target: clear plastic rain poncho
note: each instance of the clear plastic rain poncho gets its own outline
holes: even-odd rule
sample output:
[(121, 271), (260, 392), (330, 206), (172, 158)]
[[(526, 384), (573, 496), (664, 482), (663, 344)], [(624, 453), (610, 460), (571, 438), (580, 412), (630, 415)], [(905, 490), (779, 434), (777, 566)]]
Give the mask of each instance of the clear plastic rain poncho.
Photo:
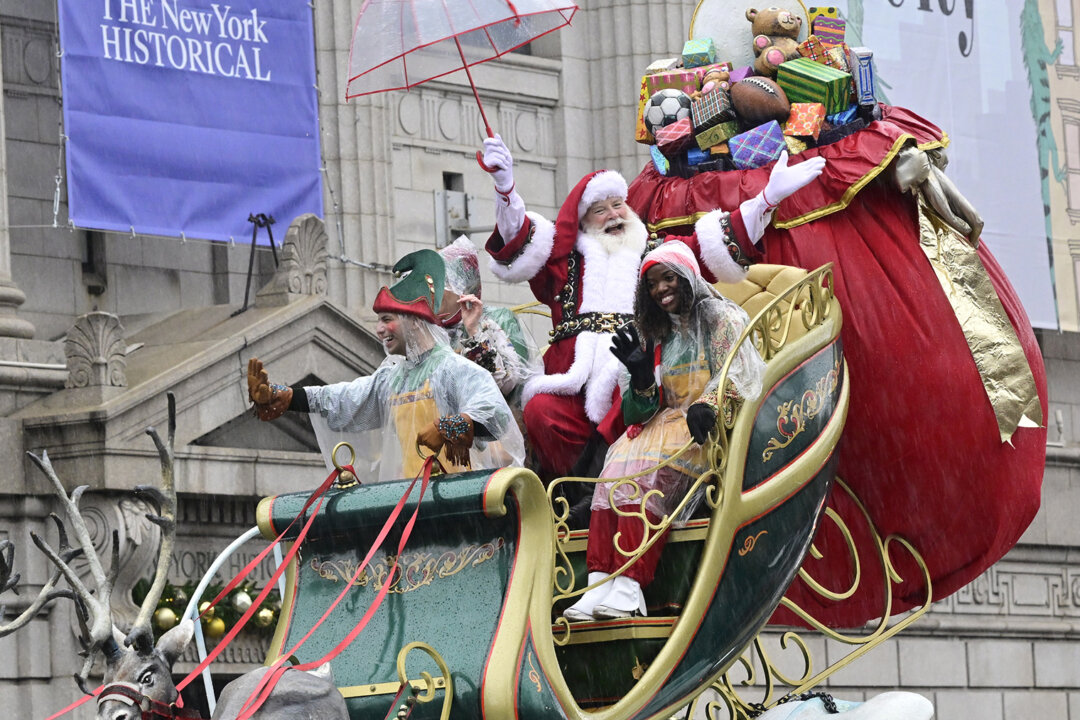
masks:
[[(490, 436), (481, 436), (479, 427), (470, 453), (471, 469), (493, 469), (508, 466), (521, 466), (524, 460), (524, 441), (508, 406), (490, 373), (452, 351), (446, 331), (413, 315), (396, 315), (398, 332), (405, 341), (405, 355), (390, 354), (372, 374), (346, 383), (306, 388), (311, 420), (329, 470), (333, 466), (329, 456), (338, 442), (347, 441), (357, 450), (354, 465), (360, 482), (381, 482), (416, 476), (430, 450), (417, 445), (417, 434), (441, 416), (463, 413), (485, 428)], [(448, 461), (443, 450), (438, 457), (448, 473), (467, 470)], [(348, 455), (339, 451), (338, 462), (347, 462)]]
[[(633, 390), (625, 367), (619, 384), (623, 391), (623, 413), (629, 429), (609, 448), (601, 478), (617, 478), (640, 472), (669, 458), (691, 439), (685, 415), (691, 404), (704, 401), (716, 409), (723, 394), (730, 393), (741, 399), (755, 399), (761, 393), (765, 364), (750, 339), (740, 345), (729, 370), (727, 387), (719, 388), (720, 371), (750, 319), (739, 305), (725, 298), (701, 277), (699, 267), (688, 246), (673, 240), (648, 253), (643, 260), (636, 301), (635, 323), (644, 342), (652, 333), (661, 353), (655, 371), (660, 391), (649, 398)], [(663, 494), (649, 498), (645, 508), (658, 517), (670, 513), (681, 500), (689, 484), (707, 469), (703, 449), (696, 445), (668, 466), (635, 479), (643, 495), (654, 488)], [(658, 262), (688, 282), (693, 299), (683, 297), (689, 311), (669, 315), (660, 310), (649, 294), (644, 276), (647, 269)], [(599, 483), (594, 493), (592, 509), (608, 509), (612, 484)], [(615, 486), (614, 506), (637, 505), (641, 500), (631, 500), (632, 485)], [(700, 501), (700, 492), (684, 509), (678, 520), (688, 519)]]
[[(472, 337), (467, 336), (463, 322), (458, 321), (446, 323), (451, 345), (458, 353), (473, 357), (490, 371), (500, 389), (507, 398), (516, 398), (521, 394), (517, 390), (523, 385), (526, 379), (540, 370), (539, 357), (534, 340), (514, 313), (509, 308), (498, 308), (485, 304), (478, 332)], [(482, 291), (478, 256), (475, 246), (467, 237), (462, 236), (439, 252), (444, 261), (446, 290), (459, 297), (473, 295), (479, 298)]]

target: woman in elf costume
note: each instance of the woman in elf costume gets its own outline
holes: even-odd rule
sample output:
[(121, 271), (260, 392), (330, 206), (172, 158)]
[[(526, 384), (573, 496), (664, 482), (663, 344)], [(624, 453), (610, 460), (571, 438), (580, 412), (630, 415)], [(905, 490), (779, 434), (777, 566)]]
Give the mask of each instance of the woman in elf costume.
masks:
[[(635, 300), (635, 324), (617, 332), (612, 351), (625, 365), (621, 410), (628, 429), (609, 449), (600, 478), (615, 478), (635, 474), (665, 461), (692, 438), (701, 445), (716, 422), (719, 393), (730, 393), (741, 399), (755, 399), (760, 393), (765, 364), (751, 343), (742, 343), (730, 366), (726, 388), (719, 387), (720, 371), (750, 319), (742, 308), (719, 295), (701, 276), (700, 268), (690, 248), (678, 241), (669, 241), (643, 257)], [(630, 551), (641, 543), (644, 525), (637, 515), (641, 497), (646, 497), (645, 512), (653, 524), (676, 507), (690, 482), (708, 469), (702, 448), (697, 447), (666, 466), (635, 479), (640, 495), (628, 484), (600, 483), (593, 494), (587, 557), (590, 586), (619, 569), (627, 558), (613, 545), (617, 533), (622, 550)], [(570, 620), (625, 617), (646, 612), (641, 588), (652, 580), (664, 540), (664, 535), (621, 575), (585, 593), (578, 602), (563, 613)], [(682, 511), (688, 516), (694, 509), (690, 505)], [(616, 513), (613, 506), (631, 514)]]
[(385, 481), (417, 475), (423, 463), (421, 445), (435, 452), (447, 472), (521, 465), (524, 458), (524, 440), (498, 387), (489, 372), (454, 352), (436, 314), (443, 298), (444, 262), (434, 250), (421, 250), (405, 256), (394, 266), (394, 272), (409, 274), (391, 288), (382, 287), (372, 307), (379, 316), (376, 333), (387, 351), (387, 358), (371, 375), (332, 385), (309, 387), (291, 387), (270, 384), (261, 362), (252, 357), (248, 370), (249, 395), (261, 420), (273, 420), (289, 410), (309, 413), (325, 458), (341, 439), (352, 443), (360, 460), (373, 459), (366, 472), (357, 466), (360, 481)]
[(441, 325), (448, 331), (452, 347), (458, 352), (488, 370), (515, 412), (520, 412), (520, 391), (526, 379), (539, 370), (535, 345), (514, 312), (508, 308), (487, 306), (481, 299), (482, 287), (476, 248), (466, 236), (462, 236), (438, 252), (445, 263), (446, 283), (440, 314)]

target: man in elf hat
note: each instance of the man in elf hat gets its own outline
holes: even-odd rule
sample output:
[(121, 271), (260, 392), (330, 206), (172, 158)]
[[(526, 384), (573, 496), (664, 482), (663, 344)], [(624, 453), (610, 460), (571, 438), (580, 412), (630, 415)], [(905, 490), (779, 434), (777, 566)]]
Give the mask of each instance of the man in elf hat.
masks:
[(349, 439), (361, 459), (376, 458), (378, 464), (367, 473), (357, 468), (361, 481), (383, 481), (416, 475), (423, 463), (422, 446), (434, 451), (447, 472), (522, 464), (525, 444), (513, 416), (491, 374), (453, 351), (436, 314), (444, 295), (444, 262), (434, 250), (421, 250), (402, 257), (393, 268), (395, 273), (409, 273), (393, 286), (381, 288), (372, 307), (378, 315), (376, 332), (388, 356), (372, 374), (347, 382), (323, 386), (293, 387), (271, 384), (260, 360), (251, 358), (248, 368), (248, 394), (261, 420), (273, 420), (289, 410), (309, 413), (325, 458), (340, 440)]
[[(613, 332), (631, 320), (639, 266), (650, 240), (647, 228), (627, 204), (627, 182), (617, 171), (605, 170), (589, 173), (577, 184), (565, 200), (554, 223), (533, 212), (527, 212), (513, 181), (511, 154), (499, 136), (484, 140), (484, 164), (491, 168), (496, 192), (496, 229), (486, 245), (494, 275), (507, 282), (529, 282), (536, 299), (550, 307), (553, 327), (549, 347), (543, 356), (544, 374), (532, 378), (524, 384), (524, 424), (544, 473), (551, 477), (581, 471), (590, 454), (601, 454), (602, 442), (611, 443), (623, 430), (601, 422), (613, 402), (620, 363), (609, 351)], [(824, 161), (816, 158), (788, 167), (786, 153), (776, 163), (764, 190), (731, 211), (715, 210), (696, 221), (694, 236), (677, 238), (692, 249), (708, 282), (736, 282), (744, 276), (753, 244), (761, 238), (778, 203), (822, 173)]]

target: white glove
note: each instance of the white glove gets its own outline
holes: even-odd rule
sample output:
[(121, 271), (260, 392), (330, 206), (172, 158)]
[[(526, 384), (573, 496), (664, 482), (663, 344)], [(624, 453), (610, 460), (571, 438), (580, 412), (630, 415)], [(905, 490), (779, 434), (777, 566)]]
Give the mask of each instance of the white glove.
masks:
[(513, 160), (509, 150), (498, 134), (493, 137), (484, 139), (483, 163), (493, 169), (489, 171), (492, 175), (496, 190), (506, 194), (514, 187), (514, 181), (512, 171)]
[(822, 173), (825, 165), (825, 159), (821, 157), (815, 157), (804, 161), (794, 166), (788, 166), (788, 152), (784, 150), (772, 169), (767, 185), (762, 192), (763, 198), (767, 206), (774, 207), (798, 190), (808, 184)]

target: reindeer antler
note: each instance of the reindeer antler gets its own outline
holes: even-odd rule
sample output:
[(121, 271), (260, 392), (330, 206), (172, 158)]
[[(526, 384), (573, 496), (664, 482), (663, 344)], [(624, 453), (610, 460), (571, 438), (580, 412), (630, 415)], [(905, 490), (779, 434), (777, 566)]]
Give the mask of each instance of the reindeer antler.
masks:
[[(56, 597), (71, 597), (70, 592), (52, 590), (61, 575), (67, 581), (75, 597), (80, 622), (84, 635), (82, 641), (86, 650), (86, 659), (77, 681), (84, 680), (92, 668), (97, 650), (101, 650), (110, 658), (116, 651), (111, 613), (111, 595), (118, 571), (119, 540), (117, 533), (113, 534), (110, 572), (106, 573), (94, 548), (90, 533), (77, 505), (88, 486), (80, 486), (74, 489), (69, 497), (53, 468), (46, 451), (39, 456), (27, 453), (49, 480), (60, 502), (78, 544), (77, 548), (69, 547), (64, 525), (56, 514), (50, 514), (58, 528), (60, 549), (56, 551), (40, 536), (31, 531), (32, 542), (53, 562), (57, 569), (34, 603), (38, 608)], [(70, 566), (70, 561), (80, 554), (85, 554), (96, 591), (92, 593)], [(27, 615), (31, 608), (22, 614)]]
[(130, 646), (135, 645), (137, 649), (147, 650), (153, 647), (153, 634), (150, 622), (166, 583), (168, 568), (175, 542), (177, 504), (173, 464), (176, 421), (175, 412), (175, 396), (171, 392), (167, 394), (168, 404), (168, 444), (163, 443), (156, 429), (150, 426), (146, 431), (155, 443), (161, 461), (161, 489), (148, 485), (140, 485), (135, 487), (135, 493), (155, 506), (157, 514), (146, 514), (147, 518), (162, 529), (157, 565), (151, 586), (142, 602), (138, 615), (124, 642)]

